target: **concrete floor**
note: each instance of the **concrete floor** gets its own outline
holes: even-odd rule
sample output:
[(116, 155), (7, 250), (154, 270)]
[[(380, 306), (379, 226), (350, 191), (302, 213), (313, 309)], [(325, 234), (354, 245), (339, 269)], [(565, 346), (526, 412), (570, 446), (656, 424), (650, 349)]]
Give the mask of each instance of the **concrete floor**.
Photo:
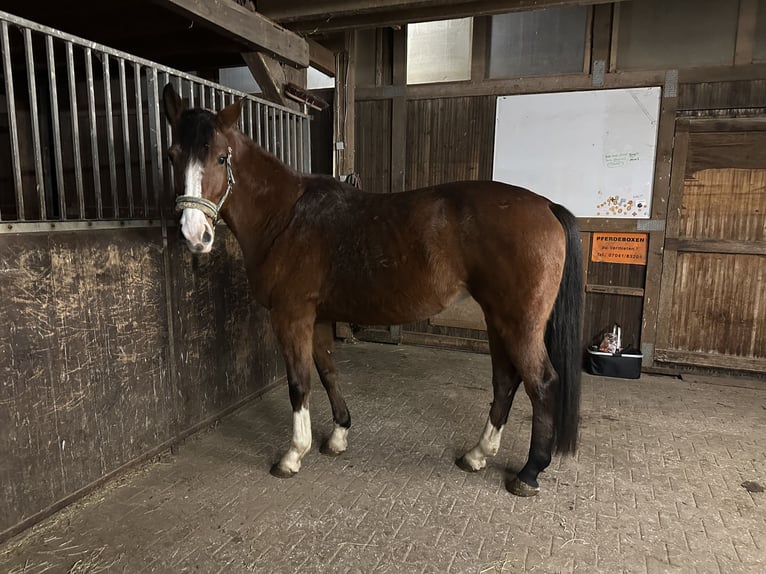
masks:
[(16, 574), (126, 572), (342, 572), (477, 572), (766, 572), (766, 480), (766, 383), (737, 386), (646, 376), (637, 381), (588, 377), (584, 379), (581, 446), (577, 458), (557, 458), (541, 478), (542, 493), (534, 499), (517, 498), (504, 490), (506, 474), (519, 469), (526, 457), (530, 428), (530, 406), (525, 394), (518, 394), (499, 454), (481, 474), (466, 474), (455, 466), (454, 458), (475, 443), (484, 424), (491, 398), (489, 357), (448, 351), (360, 343), (340, 346), (337, 353), (344, 388), (354, 422), (348, 452), (337, 459), (319, 455), (318, 445), (332, 427), (326, 397), (318, 384), (312, 396), (314, 445), (296, 479), (282, 480), (269, 476), (268, 469), (288, 443), (291, 418), (286, 388), (273, 391), (221, 422), (217, 427), (186, 441), (175, 455), (167, 455), (118, 480), (0, 548), (0, 571)]

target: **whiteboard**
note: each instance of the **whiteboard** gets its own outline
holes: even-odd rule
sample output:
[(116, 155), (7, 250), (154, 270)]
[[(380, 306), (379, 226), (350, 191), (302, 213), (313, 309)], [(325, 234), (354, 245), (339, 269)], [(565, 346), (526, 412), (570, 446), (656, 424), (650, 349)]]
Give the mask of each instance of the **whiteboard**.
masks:
[(493, 164), (493, 179), (527, 188), (565, 206), (578, 217), (649, 218), (653, 183), (661, 91), (659, 87), (505, 96), (497, 98), (495, 141)]

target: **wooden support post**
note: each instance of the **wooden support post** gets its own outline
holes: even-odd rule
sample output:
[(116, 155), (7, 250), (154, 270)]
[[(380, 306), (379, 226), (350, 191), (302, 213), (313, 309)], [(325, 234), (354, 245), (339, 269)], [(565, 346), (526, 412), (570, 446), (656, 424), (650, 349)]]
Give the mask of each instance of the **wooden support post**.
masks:
[[(661, 284), (666, 230), (663, 225), (663, 229), (649, 229), (649, 245), (648, 250), (641, 337), (641, 348), (643, 355), (643, 366), (651, 366), (654, 361), (654, 350), (657, 342), (660, 305), (660, 288), (673, 288)], [(657, 151), (651, 213), (651, 221), (666, 221), (668, 217), (668, 204), (671, 187), (671, 167), (673, 156), (676, 117), (678, 98), (674, 96), (670, 97), (663, 93), (659, 118)]]
[[(406, 190), (406, 162), (407, 100), (403, 88), (392, 98), (391, 139), (391, 192), (401, 192)], [(394, 32), (393, 41), (393, 86), (406, 86), (407, 48), (406, 28)]]
[(348, 32), (345, 36), (345, 43), (344, 50), (336, 54), (336, 87), (334, 116), (334, 173), (335, 177), (348, 175), (354, 172), (354, 151), (355, 147), (354, 134), (355, 116), (354, 112), (355, 102), (355, 73), (356, 59), (355, 54), (356, 32)]

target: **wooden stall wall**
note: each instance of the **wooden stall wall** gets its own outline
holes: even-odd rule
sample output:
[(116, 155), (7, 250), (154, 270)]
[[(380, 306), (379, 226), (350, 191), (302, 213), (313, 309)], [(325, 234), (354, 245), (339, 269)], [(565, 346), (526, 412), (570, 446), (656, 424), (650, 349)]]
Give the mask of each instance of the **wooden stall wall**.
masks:
[(165, 249), (161, 227), (148, 228), (3, 235), (0, 244), (0, 325), (0, 446), (0, 539), (7, 538), (73, 499), (76, 494), (114, 474), (125, 465), (153, 454), (275, 383), (282, 367), (264, 310), (251, 302), (237, 242), (225, 230), (218, 234), (219, 249), (214, 256), (193, 257), (179, 241), (171, 238)]
[(669, 214), (662, 298), (663, 312), (658, 338), (657, 359), (664, 363), (701, 366), (760, 372), (766, 371), (766, 298), (764, 284), (766, 277), (766, 135), (766, 123), (746, 118), (724, 120), (719, 117), (714, 119), (681, 120), (677, 131), (679, 143), (674, 164), (677, 170), (671, 195), (672, 210)]

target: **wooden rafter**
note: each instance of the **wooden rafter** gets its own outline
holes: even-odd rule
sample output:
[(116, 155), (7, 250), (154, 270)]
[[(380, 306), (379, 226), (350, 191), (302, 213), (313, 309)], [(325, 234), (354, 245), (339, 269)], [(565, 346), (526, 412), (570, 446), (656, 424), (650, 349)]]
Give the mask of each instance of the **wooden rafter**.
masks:
[(241, 42), (243, 47), (252, 51), (263, 52), (283, 62), (304, 68), (309, 65), (309, 49), (306, 40), (257, 12), (253, 12), (229, 0), (153, 0), (158, 4), (187, 16), (200, 25), (211, 28)]
[(266, 16), (300, 33), (310, 34), (340, 31), (357, 28), (392, 26), (415, 22), (497, 14), (518, 11), (524, 11), (566, 5), (586, 5), (606, 3), (619, 0), (423, 0), (417, 1), (391, 0), (374, 1), (368, 0), (316, 0), (309, 2), (294, 0), (258, 0), (258, 10)]

